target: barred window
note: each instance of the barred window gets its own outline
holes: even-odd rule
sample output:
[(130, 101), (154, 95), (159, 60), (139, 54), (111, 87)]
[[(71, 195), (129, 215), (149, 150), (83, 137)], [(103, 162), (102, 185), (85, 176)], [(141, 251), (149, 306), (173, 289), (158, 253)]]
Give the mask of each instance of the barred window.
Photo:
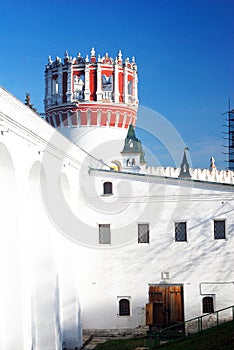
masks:
[(210, 313), (214, 312), (213, 297), (204, 297), (202, 300), (202, 308), (203, 313)]
[(108, 244), (112, 243), (110, 241), (110, 224), (99, 224), (99, 243), (102, 244)]
[(103, 193), (106, 194), (112, 194), (112, 183), (110, 182), (105, 182), (103, 185)]
[(225, 220), (214, 220), (214, 239), (225, 239)]
[(175, 241), (179, 241), (177, 242), (183, 241), (187, 241), (187, 233), (186, 222), (175, 222)]
[(119, 316), (130, 316), (130, 302), (129, 300), (124, 298), (125, 299), (120, 299), (119, 302)]
[(138, 243), (149, 243), (149, 224), (147, 223), (141, 223), (143, 224), (138, 224)]

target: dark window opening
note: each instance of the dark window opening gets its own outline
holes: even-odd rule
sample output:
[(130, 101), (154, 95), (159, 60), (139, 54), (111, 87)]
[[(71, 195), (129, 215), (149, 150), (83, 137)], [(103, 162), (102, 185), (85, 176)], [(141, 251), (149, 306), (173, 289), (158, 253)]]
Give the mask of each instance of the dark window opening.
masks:
[(142, 224), (144, 223), (140, 224), (138, 224), (138, 243), (149, 243), (149, 224), (147, 223)]
[(214, 239), (225, 239), (225, 220), (214, 220)]
[(186, 222), (176, 222), (175, 225), (175, 241), (187, 241), (187, 233)]
[(99, 224), (99, 243), (102, 244), (109, 244), (111, 243), (110, 232), (110, 224)]
[(119, 316), (130, 316), (130, 303), (128, 299), (123, 299), (119, 300)]
[(103, 185), (103, 193), (106, 194), (112, 194), (112, 183), (110, 182), (105, 182)]
[(202, 301), (203, 313), (210, 313), (214, 312), (213, 297), (204, 297)]

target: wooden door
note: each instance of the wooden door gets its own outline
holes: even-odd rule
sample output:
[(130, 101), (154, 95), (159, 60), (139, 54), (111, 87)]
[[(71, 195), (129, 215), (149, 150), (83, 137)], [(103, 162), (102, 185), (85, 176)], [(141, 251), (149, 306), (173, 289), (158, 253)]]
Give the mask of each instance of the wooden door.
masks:
[(153, 285), (149, 287), (149, 302), (146, 308), (146, 324), (152, 326), (156, 326), (162, 328), (179, 323), (184, 321), (183, 295), (183, 285)]
[(153, 303), (150, 303), (146, 304), (146, 324), (149, 325), (153, 325), (154, 320), (153, 317)]

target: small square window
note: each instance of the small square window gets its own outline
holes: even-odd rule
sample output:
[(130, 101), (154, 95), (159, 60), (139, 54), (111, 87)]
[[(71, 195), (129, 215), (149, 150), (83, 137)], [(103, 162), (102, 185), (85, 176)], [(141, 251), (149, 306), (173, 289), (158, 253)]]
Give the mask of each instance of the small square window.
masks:
[(102, 244), (108, 244), (112, 243), (110, 241), (110, 224), (99, 224), (99, 243)]
[(140, 224), (138, 224), (138, 243), (149, 243), (149, 224), (147, 223), (142, 224), (144, 223)]
[(225, 239), (225, 220), (214, 220), (214, 239)]
[(187, 241), (187, 233), (186, 222), (175, 222), (175, 241), (181, 242), (182, 241)]

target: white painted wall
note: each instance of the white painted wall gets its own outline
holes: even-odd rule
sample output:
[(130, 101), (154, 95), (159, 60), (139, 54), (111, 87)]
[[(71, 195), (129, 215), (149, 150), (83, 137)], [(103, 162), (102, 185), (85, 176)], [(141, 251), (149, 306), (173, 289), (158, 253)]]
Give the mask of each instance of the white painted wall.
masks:
[[(5, 130), (0, 135), (0, 181), (1, 195), (0, 199), (1, 219), (0, 244), (1, 254), (0, 274), (1, 278), (0, 299), (1, 310), (0, 323), (0, 348), (4, 350), (51, 350), (62, 350), (62, 345), (73, 348), (82, 344), (79, 295), (77, 291), (79, 286), (79, 270), (76, 261), (77, 255), (71, 242), (62, 235), (50, 219), (47, 213), (46, 202), (43, 198), (49, 198), (47, 188), (52, 181), (58, 187), (61, 171), (51, 180), (49, 163), (43, 161), (44, 154), (47, 153), (52, 167), (54, 158), (62, 171), (66, 166), (66, 149), (71, 147), (71, 143), (20, 102), (4, 90), (0, 88), (0, 131)], [(65, 179), (61, 181), (66, 193)]]
[[(234, 275), (233, 268), (234, 239), (233, 204), (233, 185), (200, 181), (188, 181), (151, 175), (119, 173), (102, 169), (102, 164), (88, 155), (3, 89), (0, 89), (0, 134), (1, 207), (0, 256), (1, 290), (0, 299), (0, 345), (3, 350), (23, 349), (28, 350), (61, 349), (62, 345), (73, 348), (81, 344), (81, 322), (83, 328), (102, 329), (134, 328), (145, 325), (145, 305), (148, 301), (148, 284), (161, 282), (161, 272), (168, 271), (170, 275), (169, 283), (180, 283), (184, 285), (185, 319), (201, 315), (201, 301), (204, 294), (215, 295), (215, 308), (219, 309), (233, 304)], [(188, 222), (188, 242), (174, 242), (174, 224), (175, 220)], [(226, 240), (213, 240), (213, 222), (215, 218), (226, 219), (227, 235)], [(137, 238), (137, 223), (150, 223), (150, 244), (139, 244)], [(98, 225), (104, 223), (111, 224), (111, 245), (99, 245)], [(118, 316), (118, 300), (121, 296), (131, 298), (131, 314), (128, 318)], [(103, 184), (106, 180), (113, 182), (113, 196), (103, 196)]]
[[(85, 266), (88, 266), (88, 279), (85, 270), (81, 287), (83, 293), (85, 316), (83, 328), (96, 328), (137, 327), (145, 324), (145, 305), (148, 300), (148, 284), (161, 282), (161, 272), (165, 271), (169, 272), (170, 278), (168, 283), (178, 283), (184, 285), (185, 318), (189, 319), (202, 314), (201, 304), (203, 295), (215, 295), (215, 310), (227, 307), (233, 304), (234, 280), (233, 264), (234, 240), (234, 223), (233, 219), (234, 199), (232, 186), (143, 176), (111, 173), (93, 170), (90, 175), (97, 185), (95, 189), (88, 185), (90, 190), (87, 194), (89, 210), (95, 205), (96, 216), (90, 213), (88, 222), (90, 232), (96, 224), (96, 241), (86, 254)], [(116, 302), (118, 296), (131, 296), (132, 317), (117, 317), (118, 310)], [(108, 247), (98, 244), (98, 223), (111, 223), (111, 245)], [(137, 240), (137, 222), (148, 222), (150, 226), (150, 244), (139, 244)], [(187, 242), (175, 242), (174, 229), (174, 221), (187, 221), (188, 237)], [(226, 219), (227, 235), (225, 240), (214, 240), (213, 219)], [(113, 196), (109, 197), (101, 196), (103, 181), (113, 181)], [(95, 304), (97, 312), (93, 315)], [(206, 288), (201, 287), (204, 283)]]

